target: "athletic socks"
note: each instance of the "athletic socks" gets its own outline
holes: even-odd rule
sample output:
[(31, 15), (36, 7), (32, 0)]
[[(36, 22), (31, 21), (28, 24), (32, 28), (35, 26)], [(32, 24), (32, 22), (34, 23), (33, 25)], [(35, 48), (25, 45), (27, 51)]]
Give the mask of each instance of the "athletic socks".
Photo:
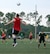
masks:
[(38, 49), (40, 46), (40, 44), (38, 44)]
[(44, 42), (44, 46), (46, 49), (46, 44)]
[(14, 47), (16, 47), (17, 43), (16, 44), (15, 42)]

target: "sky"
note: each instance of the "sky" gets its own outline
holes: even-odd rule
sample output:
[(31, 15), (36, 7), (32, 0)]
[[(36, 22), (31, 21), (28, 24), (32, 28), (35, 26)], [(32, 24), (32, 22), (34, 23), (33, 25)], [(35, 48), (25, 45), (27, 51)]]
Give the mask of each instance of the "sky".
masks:
[[(43, 17), (41, 25), (45, 25), (46, 27), (46, 21), (45, 16), (48, 14), (50, 14), (50, 0), (0, 0), (0, 11), (4, 12), (5, 13), (10, 12), (14, 12), (19, 13), (23, 11), (26, 13), (34, 12), (35, 10), (35, 6), (37, 6), (37, 10), (40, 16), (41, 14)], [(17, 6), (18, 3), (22, 4), (19, 6)]]

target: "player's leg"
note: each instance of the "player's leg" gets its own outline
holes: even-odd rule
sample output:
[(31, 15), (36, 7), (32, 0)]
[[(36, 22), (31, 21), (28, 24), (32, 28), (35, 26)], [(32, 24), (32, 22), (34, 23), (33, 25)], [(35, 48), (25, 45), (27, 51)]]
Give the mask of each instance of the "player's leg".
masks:
[(12, 35), (14, 42), (13, 40), (14, 44), (14, 48), (17, 44), (16, 39), (16, 37), (19, 32), (19, 31), (14, 30), (13, 35)]
[(13, 42), (13, 47), (16, 43), (16, 35), (14, 34), (12, 34)]
[(4, 37), (4, 44), (6, 41), (6, 37)]
[(38, 47), (39, 49), (42, 39), (41, 41), (41, 37), (39, 40)]
[(5, 42), (6, 37), (3, 37), (2, 39), (2, 43), (6, 43)]
[(44, 40), (43, 38), (44, 47), (45, 49), (46, 45), (45, 38)]
[(14, 40), (14, 47), (17, 45), (16, 38)]
[(30, 43), (32, 43), (33, 42), (32, 37), (31, 35), (30, 37), (29, 40), (30, 38)]
[(16, 34), (15, 36), (16, 32), (16, 29), (15, 31), (13, 27), (12, 32), (13, 44), (12, 43), (13, 47), (16, 43)]
[(4, 43), (3, 37), (2, 39), (2, 43)]

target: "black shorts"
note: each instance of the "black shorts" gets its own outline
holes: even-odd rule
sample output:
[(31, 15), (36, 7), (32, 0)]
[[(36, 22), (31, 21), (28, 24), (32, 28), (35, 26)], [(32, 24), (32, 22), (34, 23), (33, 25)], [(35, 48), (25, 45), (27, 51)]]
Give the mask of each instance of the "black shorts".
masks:
[(17, 34), (20, 32), (16, 30), (12, 30), (12, 34), (18, 35)]
[(40, 38), (39, 41), (39, 43), (43, 42), (44, 44), (45, 40), (45, 39)]
[(32, 37), (32, 36), (30, 36), (29, 38), (31, 41)]
[(3, 40), (7, 39), (5, 38), (7, 37), (2, 37)]

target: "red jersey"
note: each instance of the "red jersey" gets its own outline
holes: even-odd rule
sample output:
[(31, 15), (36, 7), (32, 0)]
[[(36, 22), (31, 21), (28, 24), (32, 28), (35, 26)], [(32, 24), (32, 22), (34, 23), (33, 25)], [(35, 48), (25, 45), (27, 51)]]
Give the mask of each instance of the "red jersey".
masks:
[(15, 19), (13, 29), (14, 27), (14, 30), (20, 31), (21, 30), (20, 26), (21, 22), (21, 19), (19, 18), (13, 18)]
[(29, 37), (31, 40), (33, 35), (33, 34), (30, 32)]
[(4, 33), (2, 33), (2, 38), (6, 37), (6, 34)]

